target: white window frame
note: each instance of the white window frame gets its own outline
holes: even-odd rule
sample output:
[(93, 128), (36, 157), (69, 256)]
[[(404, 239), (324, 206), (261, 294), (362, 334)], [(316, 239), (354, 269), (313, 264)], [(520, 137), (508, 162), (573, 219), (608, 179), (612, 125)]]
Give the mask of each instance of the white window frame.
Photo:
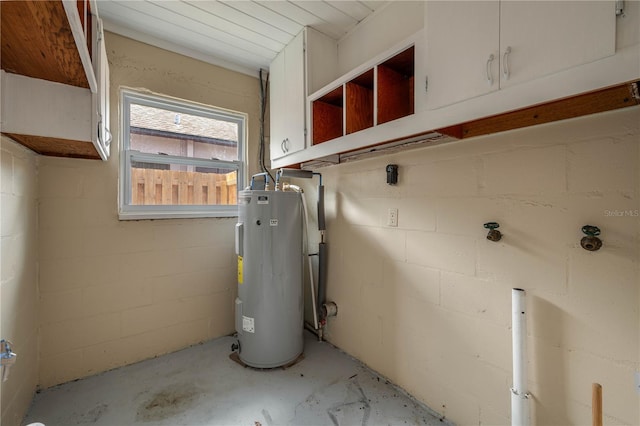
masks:
[[(120, 220), (183, 218), (230, 217), (238, 217), (238, 210), (237, 205), (135, 205), (131, 204), (131, 162), (135, 161), (160, 164), (179, 164), (213, 168), (225, 168), (237, 171), (237, 191), (243, 189), (246, 179), (245, 168), (247, 145), (247, 114), (216, 107), (209, 106), (157, 94), (145, 93), (126, 88), (120, 88), (120, 110), (121, 126), (119, 192), (118, 203)], [(238, 124), (238, 161), (213, 160), (167, 155), (144, 153), (130, 149), (130, 107), (131, 103), (159, 108), (185, 114), (198, 115), (210, 118), (233, 122)]]

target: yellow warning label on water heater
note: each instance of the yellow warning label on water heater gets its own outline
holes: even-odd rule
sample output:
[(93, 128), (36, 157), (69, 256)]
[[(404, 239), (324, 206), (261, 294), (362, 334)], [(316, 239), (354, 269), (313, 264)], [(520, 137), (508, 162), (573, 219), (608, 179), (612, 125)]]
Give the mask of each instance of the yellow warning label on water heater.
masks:
[(238, 256), (238, 266), (237, 279), (239, 284), (242, 284), (243, 282), (243, 260), (242, 256)]

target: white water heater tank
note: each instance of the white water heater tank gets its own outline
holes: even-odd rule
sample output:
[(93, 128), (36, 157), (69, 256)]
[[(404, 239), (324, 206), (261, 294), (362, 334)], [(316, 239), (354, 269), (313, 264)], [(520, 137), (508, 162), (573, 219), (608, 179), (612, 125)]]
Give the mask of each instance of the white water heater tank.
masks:
[(296, 360), (303, 352), (303, 213), (301, 193), (290, 191), (243, 190), (238, 193), (239, 218), (236, 227), (236, 252), (238, 256), (238, 295), (235, 306), (235, 321), (238, 338), (238, 354), (241, 361), (250, 366), (258, 368), (271, 368), (285, 365)]

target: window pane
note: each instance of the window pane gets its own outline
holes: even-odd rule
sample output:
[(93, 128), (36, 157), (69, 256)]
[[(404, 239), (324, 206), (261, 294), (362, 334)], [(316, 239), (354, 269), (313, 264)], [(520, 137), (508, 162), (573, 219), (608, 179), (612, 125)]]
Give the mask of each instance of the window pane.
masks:
[(130, 149), (146, 153), (161, 154), (204, 159), (215, 159), (229, 161), (238, 160), (238, 123), (195, 115), (187, 114), (149, 106), (130, 103)]
[(187, 165), (169, 164), (159, 164), (140, 162), (132, 162), (131, 173), (131, 205), (235, 205), (237, 201), (237, 170), (228, 168), (213, 168)]

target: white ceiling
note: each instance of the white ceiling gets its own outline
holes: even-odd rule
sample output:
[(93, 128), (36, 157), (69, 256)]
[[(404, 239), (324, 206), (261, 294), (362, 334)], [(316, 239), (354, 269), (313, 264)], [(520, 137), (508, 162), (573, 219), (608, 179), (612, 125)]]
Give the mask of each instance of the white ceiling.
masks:
[(105, 29), (149, 44), (252, 75), (257, 75), (259, 68), (268, 68), (271, 61), (304, 26), (310, 26), (331, 37), (338, 40), (374, 11), (390, 1), (319, 0), (293, 1), (263, 0), (97, 0), (98, 15), (105, 21)]

